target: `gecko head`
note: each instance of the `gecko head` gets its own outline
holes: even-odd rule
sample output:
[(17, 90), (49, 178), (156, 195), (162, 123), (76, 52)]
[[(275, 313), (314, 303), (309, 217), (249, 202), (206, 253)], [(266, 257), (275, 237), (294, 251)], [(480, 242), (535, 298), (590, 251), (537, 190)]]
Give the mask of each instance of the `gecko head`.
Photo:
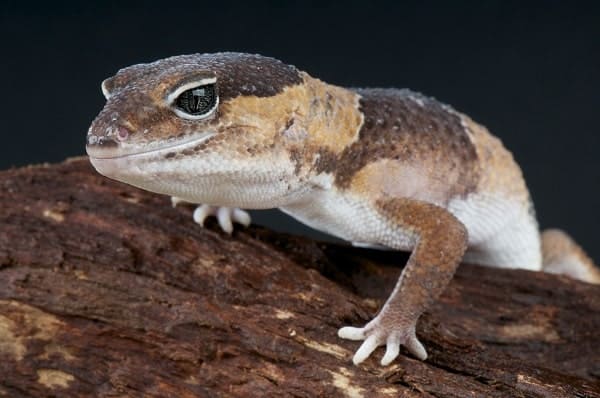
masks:
[[(239, 53), (185, 55), (163, 59), (152, 63), (135, 65), (122, 69), (114, 76), (103, 81), (101, 87), (107, 102), (88, 130), (86, 149), (92, 163), (101, 174), (147, 189), (172, 194), (168, 188), (152, 187), (162, 180), (174, 180), (192, 168), (195, 175), (224, 173), (233, 174), (244, 168), (251, 174), (253, 165), (259, 165), (249, 159), (276, 150), (277, 131), (289, 120), (293, 104), (281, 96), (290, 88), (303, 86), (303, 76), (297, 69), (272, 58)], [(304, 101), (295, 94), (296, 101)]]
[[(183, 55), (128, 67), (102, 82), (102, 89), (107, 101), (103, 109), (92, 123), (88, 132), (86, 149), (93, 165), (101, 174), (151, 191), (190, 198), (193, 194), (181, 191), (185, 185), (208, 191), (207, 186), (222, 185), (224, 190), (244, 180), (262, 181), (268, 185), (267, 179), (289, 182), (289, 176), (298, 177), (301, 170), (308, 170), (317, 147), (323, 144), (342, 145), (345, 138), (334, 130), (355, 132), (359, 117), (357, 111), (346, 112), (349, 99), (351, 108), (358, 105), (358, 96), (343, 89), (328, 85), (273, 58), (239, 53)], [(219, 199), (202, 197), (205, 202)]]

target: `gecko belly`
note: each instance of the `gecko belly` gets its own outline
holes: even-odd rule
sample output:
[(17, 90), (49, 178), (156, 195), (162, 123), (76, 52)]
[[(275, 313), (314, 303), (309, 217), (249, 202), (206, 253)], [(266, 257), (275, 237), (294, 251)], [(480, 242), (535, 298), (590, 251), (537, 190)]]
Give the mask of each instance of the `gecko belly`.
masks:
[(383, 249), (387, 248), (408, 251), (413, 249), (417, 240), (417, 236), (409, 230), (400, 230), (390, 225), (389, 220), (384, 217), (365, 201), (346, 195), (340, 195), (335, 190), (318, 192), (309, 200), (279, 208), (285, 213), (312, 228), (351, 242), (356, 246)]
[(451, 200), (448, 204), (448, 210), (466, 226), (469, 235), (468, 248), (464, 258), (464, 262), (488, 266), (504, 268), (518, 268), (539, 271), (542, 267), (542, 262), (539, 231), (537, 222), (530, 207), (516, 201), (490, 194), (472, 194), (464, 198), (458, 198)]

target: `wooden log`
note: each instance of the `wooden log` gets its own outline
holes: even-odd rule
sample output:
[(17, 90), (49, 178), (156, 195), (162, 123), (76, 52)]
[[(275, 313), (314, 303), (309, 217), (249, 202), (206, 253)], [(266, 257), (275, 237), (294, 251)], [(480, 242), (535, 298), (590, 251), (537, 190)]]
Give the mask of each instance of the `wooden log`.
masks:
[(259, 227), (236, 230), (232, 237), (220, 232), (213, 221), (205, 230), (192, 222), (190, 208), (172, 208), (167, 197), (155, 195), (111, 181), (95, 173), (83, 157), (56, 164), (0, 171), (0, 397), (73, 397), (78, 396), (187, 397), (600, 397), (600, 287), (546, 274), (463, 265), (442, 298), (419, 320), (418, 335), (429, 351), (429, 360), (422, 362), (405, 353), (389, 367), (380, 367), (381, 348), (359, 368), (350, 363), (359, 343), (340, 340), (335, 334), (340, 325), (362, 325), (371, 318), (387, 295), (407, 258), (406, 254), (363, 250), (275, 233)]

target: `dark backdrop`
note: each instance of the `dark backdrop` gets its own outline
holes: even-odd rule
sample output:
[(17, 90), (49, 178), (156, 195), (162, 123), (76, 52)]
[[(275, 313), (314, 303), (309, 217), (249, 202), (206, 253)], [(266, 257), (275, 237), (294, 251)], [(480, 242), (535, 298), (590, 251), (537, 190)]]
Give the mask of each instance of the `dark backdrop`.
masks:
[[(445, 2), (412, 1), (408, 2), (293, 2), (275, 1), (259, 3), (188, 0), (171, 1), (158, 8), (147, 2), (94, 4), (38, 3), (4, 0), (0, 6), (0, 100), (1, 118), (0, 169), (84, 154), (84, 138), (89, 124), (104, 103), (98, 84), (124, 66), (177, 54), (231, 50), (262, 53), (295, 65), (324, 80), (341, 85), (410, 87), (449, 103), (490, 128), (512, 150), (525, 173), (543, 227), (558, 226), (565, 228), (600, 262), (600, 248), (598, 244), (600, 161), (598, 157), (600, 97), (600, 22), (598, 3), (548, 1), (528, 3), (499, 1)], [(260, 221), (272, 223), (273, 213), (257, 215)], [(296, 228), (278, 220), (275, 225)]]

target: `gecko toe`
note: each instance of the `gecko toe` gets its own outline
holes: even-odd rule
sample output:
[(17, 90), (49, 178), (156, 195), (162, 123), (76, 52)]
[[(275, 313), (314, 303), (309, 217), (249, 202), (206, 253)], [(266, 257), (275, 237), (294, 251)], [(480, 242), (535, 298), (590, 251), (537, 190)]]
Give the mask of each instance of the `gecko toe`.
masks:
[(216, 214), (218, 222), (222, 230), (228, 234), (231, 234), (233, 231), (233, 225), (231, 217), (232, 215), (232, 209), (225, 207), (221, 207), (217, 210)]
[(381, 365), (386, 366), (390, 364), (394, 360), (398, 357), (400, 348), (400, 342), (398, 338), (394, 337), (389, 337), (386, 344), (386, 351), (381, 361)]
[(201, 226), (205, 225), (204, 224), (205, 219), (210, 215), (214, 214), (214, 210), (212, 206), (208, 205), (200, 205), (194, 210), (193, 214), (193, 218), (195, 222)]
[(251, 223), (251, 217), (248, 212), (238, 208), (234, 208), (233, 210), (232, 217), (233, 221), (246, 227), (248, 227)]
[(363, 343), (360, 347), (355, 354), (353, 358), (353, 362), (356, 366), (369, 357), (374, 350), (381, 344), (377, 335), (370, 335)]
[(417, 358), (423, 361), (427, 359), (428, 355), (425, 348), (422, 344), (417, 338), (414, 333), (410, 336), (405, 344), (406, 349)]
[(338, 330), (338, 337), (345, 339), (352, 340), (364, 340), (366, 336), (364, 330), (364, 328), (350, 327), (343, 327)]

